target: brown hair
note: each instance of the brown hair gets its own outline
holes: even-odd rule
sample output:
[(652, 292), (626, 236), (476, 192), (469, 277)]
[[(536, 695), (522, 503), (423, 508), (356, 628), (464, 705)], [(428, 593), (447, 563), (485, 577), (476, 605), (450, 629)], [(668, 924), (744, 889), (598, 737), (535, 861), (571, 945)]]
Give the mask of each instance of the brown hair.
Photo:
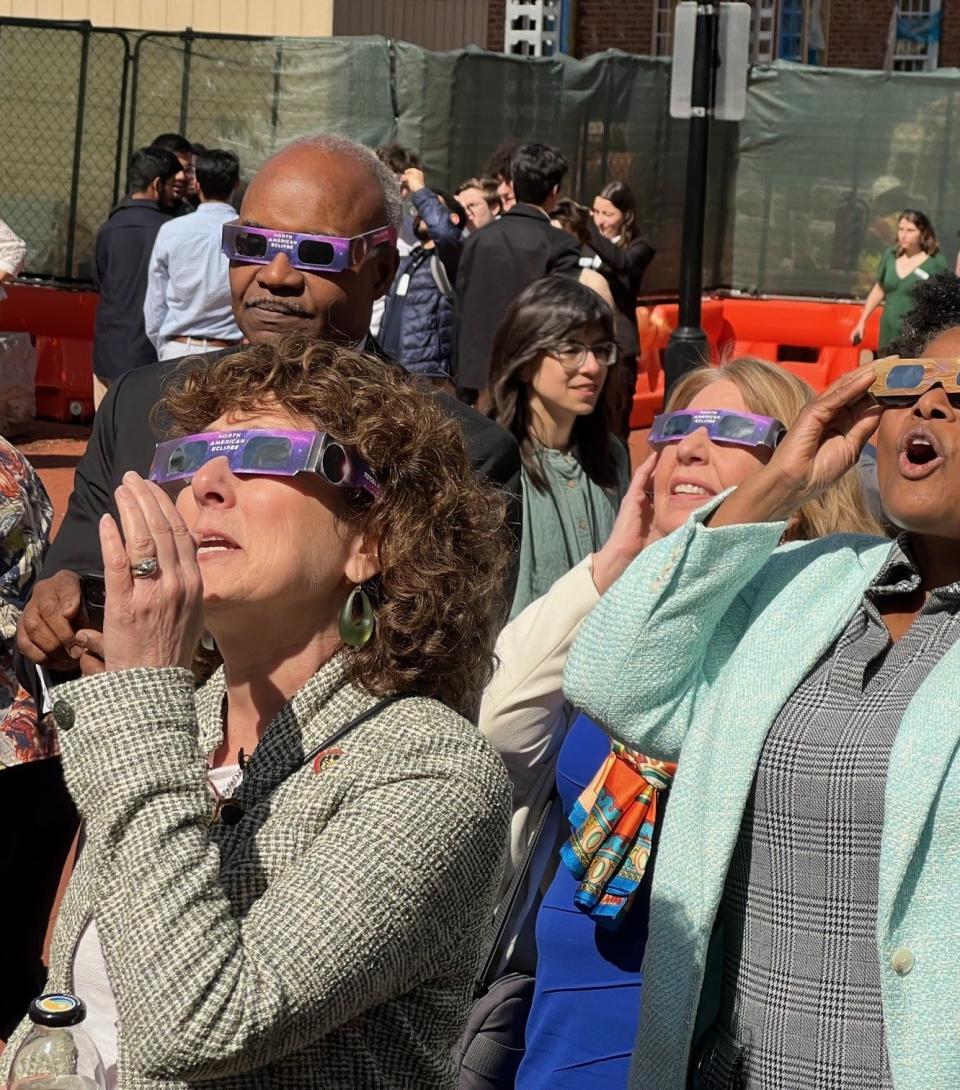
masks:
[(573, 236), (581, 246), (587, 243), (589, 239), (589, 211), (571, 198), (561, 198), (555, 204), (550, 213), (551, 221), (555, 221), (564, 230)]
[(255, 412), (274, 403), (293, 417), (326, 432), (359, 455), (373, 471), (382, 489), (376, 498), (365, 492), (343, 491), (344, 507), (339, 517), (358, 532), (379, 540), (380, 574), (364, 585), (377, 615), (373, 637), (363, 648), (344, 648), (348, 679), (374, 693), (410, 692), (437, 698), (463, 714), (472, 715), (493, 669), (493, 642), (506, 617), (505, 580), (511, 545), (501, 491), (479, 479), (472, 470), (458, 425), (399, 368), (349, 349), (293, 335), (277, 343), (254, 346), (192, 370), (183, 380), (167, 389), (160, 411), (161, 423), (174, 434), (198, 433), (227, 411)]
[[(789, 428), (815, 394), (812, 388), (791, 373), (764, 360), (743, 356), (725, 361), (718, 367), (701, 367), (687, 374), (673, 388), (665, 410), (671, 411), (687, 407), (695, 396), (715, 382), (730, 381), (737, 387), (750, 412), (775, 418)], [(884, 530), (867, 508), (858, 474), (851, 470), (819, 497), (806, 504), (798, 513), (796, 522), (785, 535), (786, 540), (810, 540), (836, 533), (856, 533), (884, 536)]]
[[(495, 335), (491, 358), (490, 382), (493, 389), (495, 419), (518, 440), (522, 463), (531, 484), (540, 492), (549, 493), (549, 485), (543, 466), (529, 401), (532, 378), (544, 356), (585, 326), (599, 325), (606, 340), (614, 340), (614, 319), (610, 307), (592, 289), (566, 276), (554, 275), (532, 282), (518, 294), (509, 307)], [(615, 453), (612, 420), (616, 385), (609, 367), (599, 399), (591, 414), (576, 417), (570, 441), (588, 478), (604, 489), (616, 485), (619, 462)]]
[[(933, 226), (929, 218), (921, 211), (910, 209), (904, 209), (898, 217), (898, 221), (905, 219), (920, 230), (920, 249), (929, 256), (935, 255), (940, 249)], [(898, 245), (895, 256), (900, 256), (903, 252)]]
[(498, 184), (497, 179), (487, 176), (469, 178), (460, 183), (454, 194), (458, 199), (461, 192), (468, 188), (475, 188), (481, 191), (484, 199), (491, 213), (500, 214), (502, 210), (502, 201), (497, 191)]

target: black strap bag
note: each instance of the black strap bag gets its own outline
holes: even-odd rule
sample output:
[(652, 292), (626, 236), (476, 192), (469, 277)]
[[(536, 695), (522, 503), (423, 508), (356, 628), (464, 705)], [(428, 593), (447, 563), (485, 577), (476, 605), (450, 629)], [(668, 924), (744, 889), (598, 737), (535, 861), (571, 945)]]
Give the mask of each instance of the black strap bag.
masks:
[(491, 937), (475, 991), (475, 999), (455, 1056), (458, 1075), (458, 1090), (512, 1090), (524, 1050), (525, 1030), (534, 994), (534, 974), (528, 971), (510, 971), (508, 948), (520, 933), (533, 923), (536, 913), (531, 911), (524, 896), (538, 846), (545, 841), (545, 830), (558, 828), (559, 800), (555, 800), (544, 807), (522, 865), (517, 869), (495, 916)]

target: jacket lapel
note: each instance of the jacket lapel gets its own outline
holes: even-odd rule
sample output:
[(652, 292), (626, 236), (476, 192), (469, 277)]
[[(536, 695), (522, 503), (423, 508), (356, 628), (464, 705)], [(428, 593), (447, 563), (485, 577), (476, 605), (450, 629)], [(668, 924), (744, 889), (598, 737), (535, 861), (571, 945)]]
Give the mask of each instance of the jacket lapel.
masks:
[(282, 709), (269, 724), (247, 765), (237, 796), (247, 808), (266, 797), (281, 783), (299, 769), (308, 755), (341, 727), (376, 703), (377, 697), (348, 683), (345, 677), (345, 666), (342, 656), (337, 656), (318, 671)]
[(950, 647), (911, 700), (900, 726), (891, 753), (886, 783), (884, 825), (881, 846), (878, 911), (878, 934), (885, 936), (894, 925), (893, 914), (897, 896), (936, 802), (936, 798), (960, 742), (960, 646), (959, 642)]

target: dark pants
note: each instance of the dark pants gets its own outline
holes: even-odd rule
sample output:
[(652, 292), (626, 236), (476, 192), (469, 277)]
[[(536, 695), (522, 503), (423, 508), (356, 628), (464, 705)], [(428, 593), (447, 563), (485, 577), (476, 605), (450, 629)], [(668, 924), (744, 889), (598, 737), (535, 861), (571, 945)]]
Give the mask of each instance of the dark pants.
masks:
[(63, 867), (78, 824), (76, 811), (64, 783), (59, 758), (50, 758), (0, 770), (0, 890), (4, 891), (0, 902), (0, 1040), (6, 1040), (24, 1014), (31, 999), (42, 993), (47, 973), (41, 959), (43, 943)]

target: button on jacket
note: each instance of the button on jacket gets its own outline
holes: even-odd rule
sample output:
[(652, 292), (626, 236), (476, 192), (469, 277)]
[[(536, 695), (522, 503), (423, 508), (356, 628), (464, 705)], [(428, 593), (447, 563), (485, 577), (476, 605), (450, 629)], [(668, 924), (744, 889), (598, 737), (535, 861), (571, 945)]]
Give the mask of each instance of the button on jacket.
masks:
[[(55, 695), (75, 712), (75, 723), (61, 738), (67, 782), (85, 821), (86, 838), (55, 929), (48, 990), (71, 989), (75, 946), (91, 913), (95, 917), (119, 1011), (119, 1090), (183, 1090), (199, 1083), (210, 1090), (346, 1090), (455, 1088), (452, 1050), (465, 1020), (506, 851), (511, 792), (502, 762), (470, 723), (436, 701), (414, 696), (393, 703), (337, 741), (338, 759), (319, 763), (304, 758), (336, 731), (380, 699), (345, 681), (342, 657), (327, 663), (274, 718), (248, 763), (237, 796), (245, 811), (238, 825), (210, 824), (213, 802), (206, 785), (206, 758), (221, 742), (222, 671), (196, 694), (190, 672), (176, 669), (135, 669), (65, 683)], [(23, 1022), (0, 1060), (1, 1080), (28, 1024)]]
[(96, 316), (93, 352), (93, 372), (102, 379), (113, 380), (128, 370), (155, 363), (157, 355), (145, 332), (143, 309), (150, 257), (158, 230), (170, 218), (155, 201), (125, 197), (97, 232), (95, 251), (95, 269), (100, 298)]

